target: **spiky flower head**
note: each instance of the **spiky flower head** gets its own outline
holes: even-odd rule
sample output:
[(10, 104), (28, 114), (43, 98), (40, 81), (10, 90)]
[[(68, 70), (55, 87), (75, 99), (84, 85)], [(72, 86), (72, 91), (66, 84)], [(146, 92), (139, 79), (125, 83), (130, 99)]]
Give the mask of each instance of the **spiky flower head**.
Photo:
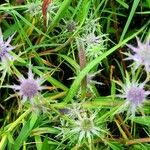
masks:
[(56, 137), (62, 137), (62, 141), (68, 141), (68, 145), (72, 146), (72, 145), (76, 144), (76, 146), (78, 146), (86, 142), (87, 144), (88, 142), (88, 147), (91, 148), (92, 146), (92, 142), (95, 138), (99, 138), (103, 141), (106, 134), (109, 134), (107, 130), (106, 131), (104, 122), (99, 120), (99, 115), (98, 111), (94, 111), (82, 108), (82, 104), (84, 103), (75, 103), (75, 106), (73, 102), (73, 107), (71, 107), (69, 108), (69, 112), (68, 110), (66, 114), (65, 112), (65, 117), (61, 118), (60, 117), (61, 125), (60, 127), (55, 127), (61, 131)]
[(150, 39), (149, 37), (145, 43), (142, 43), (139, 39), (138, 37), (137, 40), (138, 45), (139, 46), (135, 47), (131, 45), (127, 45), (133, 52), (135, 54), (130, 54), (124, 53), (130, 56), (125, 59), (126, 60), (133, 60), (135, 63), (135, 69), (136, 69), (140, 66), (144, 66), (144, 70), (145, 68), (146, 72), (150, 72)]
[(72, 128), (71, 133), (76, 134), (78, 134), (78, 141), (80, 144), (83, 139), (84, 139), (88, 141), (90, 144), (94, 136), (100, 136), (100, 128), (97, 126), (96, 125), (94, 120), (96, 116), (96, 113), (93, 114), (89, 116), (88, 115), (85, 111), (85, 113), (78, 113), (78, 119), (74, 121), (75, 125), (73, 129)]
[(6, 42), (3, 40), (3, 35), (0, 27), (0, 58), (2, 62), (6, 63), (8, 59), (11, 60), (12, 60), (13, 57), (12, 56), (9, 52), (14, 49), (17, 47), (15, 46), (11, 46), (10, 43), (14, 35), (14, 33), (11, 37), (10, 36)]
[(101, 29), (101, 27), (99, 23), (99, 19), (86, 19), (85, 24), (82, 29), (82, 36), (81, 40), (83, 41), (85, 46), (85, 50), (88, 61), (90, 61), (94, 59), (102, 54), (106, 48), (106, 44), (105, 41), (107, 41), (107, 35), (102, 33), (100, 29)]
[(28, 77), (26, 80), (23, 76), (19, 78), (20, 84), (20, 85), (9, 86), (12, 88), (16, 90), (19, 90), (19, 95), (24, 98), (23, 99), (24, 103), (27, 99), (30, 99), (32, 101), (33, 99), (38, 93), (40, 91), (43, 89), (45, 89), (45, 87), (41, 86), (40, 87), (41, 81), (43, 79), (39, 78), (35, 79), (34, 78), (33, 74), (31, 70), (31, 66), (30, 65), (28, 73)]
[(96, 36), (94, 32), (92, 32), (90, 33), (86, 35), (85, 34), (85, 38), (83, 38), (84, 44), (85, 42), (86, 50), (86, 54), (87, 58), (91, 59), (90, 60), (95, 58), (99, 56), (103, 53), (106, 48), (105, 42), (106, 40), (106, 36), (105, 34), (101, 34), (97, 36)]
[(118, 97), (126, 99), (126, 101), (124, 105), (123, 104), (124, 109), (127, 105), (128, 106), (130, 107), (129, 112), (131, 112), (132, 116), (136, 115), (135, 114), (135, 110), (136, 112), (137, 107), (141, 107), (147, 96), (148, 95), (150, 94), (150, 91), (145, 91), (144, 87), (146, 82), (140, 83), (138, 83), (138, 82), (134, 80), (130, 81), (127, 77), (126, 82), (125, 84), (121, 83), (119, 83), (122, 88), (123, 89), (119, 90), (122, 94), (118, 95)]
[[(93, 85), (101, 85), (105, 84), (103, 83), (102, 82), (95, 79), (94, 78), (101, 73), (102, 70), (99, 70), (95, 72), (89, 72), (86, 76), (86, 84), (87, 88), (86, 89), (87, 93), (95, 94), (93, 93), (95, 93), (93, 89)], [(80, 87), (78, 92), (77, 97), (80, 97), (81, 95), (81, 87)], [(76, 79), (76, 77), (70, 77), (69, 80), (72, 79)]]

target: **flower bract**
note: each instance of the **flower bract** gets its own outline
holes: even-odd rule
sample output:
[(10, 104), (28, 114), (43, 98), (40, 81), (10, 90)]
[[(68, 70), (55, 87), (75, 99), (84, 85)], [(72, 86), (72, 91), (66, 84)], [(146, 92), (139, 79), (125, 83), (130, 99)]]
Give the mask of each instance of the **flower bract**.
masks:
[(14, 49), (17, 47), (15, 46), (11, 46), (10, 43), (14, 35), (14, 33), (11, 37), (10, 36), (6, 42), (3, 40), (3, 36), (0, 28), (0, 57), (1, 61), (5, 63), (5, 61), (6, 63), (8, 59), (11, 60), (12, 60), (13, 57), (12, 56), (9, 52)]
[(135, 114), (135, 112), (138, 106), (139, 108), (142, 105), (146, 98), (150, 93), (150, 91), (145, 91), (144, 86), (145, 86), (145, 82), (141, 83), (137, 83), (139, 82), (132, 80), (133, 81), (129, 81), (127, 78), (127, 82), (124, 84), (122, 83), (120, 84), (122, 88), (123, 89), (119, 90), (122, 94), (118, 95), (118, 97), (126, 99), (125, 106), (129, 105), (128, 106), (130, 107), (130, 111), (133, 117)]
[(126, 54), (130, 56), (125, 59), (126, 60), (133, 60), (135, 63), (135, 69), (136, 69), (140, 66), (144, 66), (144, 70), (145, 68), (146, 72), (150, 72), (150, 39), (146, 39), (148, 40), (144, 43), (142, 43), (139, 39), (138, 37), (137, 40), (138, 45), (139, 46), (135, 47), (131, 45), (127, 45), (133, 52), (133, 54)]

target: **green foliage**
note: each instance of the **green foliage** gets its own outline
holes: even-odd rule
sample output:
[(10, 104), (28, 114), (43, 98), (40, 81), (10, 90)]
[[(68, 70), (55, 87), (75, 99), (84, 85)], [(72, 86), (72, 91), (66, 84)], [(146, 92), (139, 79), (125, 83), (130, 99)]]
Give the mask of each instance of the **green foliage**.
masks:
[[(135, 51), (129, 51), (127, 44), (137, 46), (135, 38), (140, 37), (142, 44), (150, 38), (150, 24), (149, 15), (150, 1), (148, 0), (85, 0), (50, 0), (47, 6), (46, 26), (42, 12), (43, 0), (16, 0), (10, 1), (6, 0), (0, 2), (0, 28), (3, 32), (0, 36), (0, 125), (0, 150), (21, 150), (19, 149), (28, 150), (32, 149), (36, 150), (71, 150), (121, 150), (125, 149), (138, 150), (145, 150), (150, 149), (149, 141), (150, 131), (150, 124), (149, 95), (144, 102), (137, 110), (132, 118), (128, 112), (129, 108), (125, 106), (126, 100), (120, 96), (121, 88), (119, 83), (125, 83), (130, 81), (130, 77), (141, 83), (145, 84), (145, 92), (150, 90), (149, 82), (150, 78), (148, 71), (147, 73), (141, 65), (136, 71), (131, 60), (125, 60), (126, 56), (123, 54), (134, 55)], [(27, 98), (26, 102), (23, 102), (24, 97), (23, 93), (27, 91), (34, 92), (34, 88), (29, 87), (21, 88), (22, 77), (29, 77), (28, 69), (32, 63), (32, 71), (37, 83), (39, 76), (42, 84), (37, 91), (36, 95), (31, 98)], [(11, 46), (16, 46), (13, 50), (8, 52), (6, 51)], [(11, 41), (7, 41), (12, 34), (15, 34)], [(6, 61), (1, 61), (4, 55)], [(25, 91), (19, 90), (18, 85), (20, 89), (25, 89)], [(149, 46), (144, 45), (145, 49)], [(6, 55), (9, 53), (11, 58)]]

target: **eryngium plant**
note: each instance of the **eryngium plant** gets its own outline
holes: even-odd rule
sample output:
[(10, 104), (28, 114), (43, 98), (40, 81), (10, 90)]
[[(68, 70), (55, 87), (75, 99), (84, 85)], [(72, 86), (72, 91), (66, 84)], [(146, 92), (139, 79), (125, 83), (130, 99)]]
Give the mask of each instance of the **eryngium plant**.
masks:
[(14, 35), (14, 33), (11, 37), (10, 36), (6, 42), (3, 40), (3, 35), (0, 27), (0, 58), (2, 62), (2, 63), (6, 63), (8, 59), (9, 60), (12, 60), (13, 58), (11, 54), (9, 52), (14, 49), (17, 47), (15, 46), (11, 46), (10, 43)]
[(145, 43), (142, 43), (139, 39), (138, 37), (137, 40), (138, 45), (139, 46), (135, 47), (131, 45), (126, 45), (132, 50), (133, 54), (124, 53), (129, 56), (124, 60), (133, 60), (135, 65), (135, 69), (136, 69), (140, 66), (144, 66), (144, 70), (145, 68), (146, 72), (150, 72), (150, 39), (149, 37)]
[(24, 102), (28, 99), (32, 101), (30, 102), (33, 102), (33, 98), (38, 94), (38, 92), (46, 88), (47, 87), (41, 86), (41, 83), (42, 79), (40, 78), (34, 79), (34, 78), (33, 74), (31, 70), (31, 66), (30, 65), (28, 73), (28, 77), (26, 80), (22, 75), (19, 79), (20, 83), (20, 85), (18, 85), (8, 86), (10, 87), (17, 91), (19, 91), (19, 95), (23, 98), (23, 102)]
[[(68, 140), (69, 140), (68, 144), (73, 146), (74, 144), (79, 146), (85, 143), (88, 143), (88, 147), (91, 148), (92, 146), (92, 141), (97, 138), (99, 138), (103, 141), (104, 136), (107, 132), (108, 131), (102, 128), (102, 122), (101, 124), (98, 120), (98, 112), (96, 112), (80, 109), (80, 110), (78, 109), (71, 111), (71, 108), (70, 111), (66, 113), (67, 120), (61, 119), (61, 123), (62, 127), (56, 127), (61, 131), (58, 137), (61, 136), (63, 141)], [(74, 114), (71, 113), (74, 112)]]
[(133, 117), (134, 116), (135, 116), (136, 109), (139, 107), (141, 107), (146, 98), (150, 93), (150, 91), (145, 91), (144, 87), (146, 83), (146, 81), (142, 83), (137, 83), (139, 82), (134, 79), (130, 79), (130, 78), (127, 73), (126, 81), (125, 83), (117, 82), (121, 87), (123, 89), (117, 89), (122, 93), (118, 95), (117, 96), (126, 100), (126, 101), (122, 107), (121, 108), (120, 111), (122, 111), (121, 109), (123, 109), (129, 106), (129, 111)]

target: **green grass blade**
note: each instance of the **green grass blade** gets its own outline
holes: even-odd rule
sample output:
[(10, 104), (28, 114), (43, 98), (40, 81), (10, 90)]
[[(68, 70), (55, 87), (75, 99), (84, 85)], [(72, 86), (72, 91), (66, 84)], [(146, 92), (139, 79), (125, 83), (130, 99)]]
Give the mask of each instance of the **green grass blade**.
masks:
[(129, 7), (129, 5), (122, 0), (116, 0), (117, 2), (125, 8), (128, 9)]
[(21, 130), (19, 135), (15, 141), (14, 144), (14, 146), (13, 146), (15, 150), (19, 150), (23, 143), (27, 138), (30, 134), (38, 118), (38, 115), (35, 113), (33, 113), (31, 117), (31, 120), (28, 120), (25, 124)]
[(75, 61), (71, 58), (65, 55), (58, 55), (61, 57), (66, 61), (75, 69), (77, 74), (80, 72), (80, 66), (75, 62), (77, 61)]
[(71, 2), (71, 0), (64, 0), (62, 4), (61, 5), (61, 6), (58, 11), (54, 19), (51, 24), (50, 29), (49, 27), (48, 32), (50, 32), (57, 24), (65, 14), (66, 10), (68, 10), (68, 8)]
[(136, 123), (140, 123), (138, 124), (149, 126), (150, 128), (150, 117), (148, 116), (140, 117), (142, 116), (138, 117), (135, 117), (131, 119)]
[(82, 5), (81, 3), (81, 7), (78, 14), (77, 13), (78, 20), (80, 24), (81, 27), (82, 25), (87, 17), (87, 16), (90, 6), (91, 1), (89, 0), (83, 0)]
[(123, 40), (126, 33), (128, 29), (134, 15), (137, 7), (140, 1), (141, 0), (134, 0), (131, 11), (128, 18), (125, 26), (124, 29), (120, 38), (120, 42)]

